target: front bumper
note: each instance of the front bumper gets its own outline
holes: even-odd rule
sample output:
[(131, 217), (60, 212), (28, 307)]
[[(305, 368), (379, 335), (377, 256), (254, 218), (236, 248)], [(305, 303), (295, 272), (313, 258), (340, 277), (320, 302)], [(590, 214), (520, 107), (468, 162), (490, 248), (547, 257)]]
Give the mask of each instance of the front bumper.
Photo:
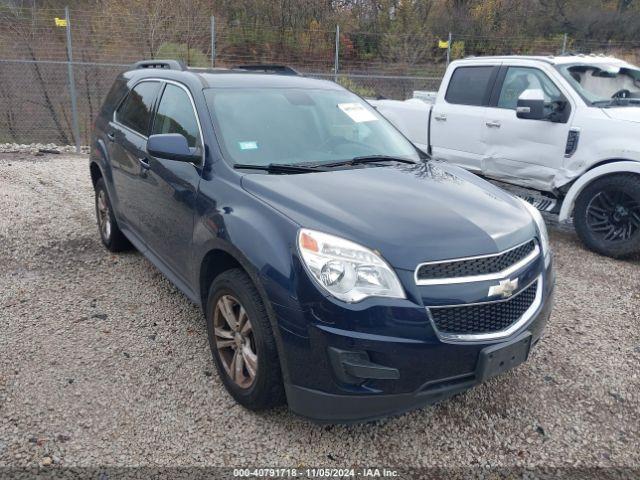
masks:
[[(438, 402), (470, 388), (482, 382), (482, 375), (478, 363), (481, 351), (489, 346), (487, 344), (467, 346), (475, 352), (474, 368), (469, 372), (429, 381), (413, 392), (389, 394), (380, 393), (357, 393), (345, 394), (325, 392), (291, 384), (285, 385), (289, 408), (294, 412), (319, 423), (352, 423), (370, 421), (404, 412)], [(532, 350), (540, 338), (543, 329), (550, 315), (551, 303), (549, 301), (524, 331), (520, 332), (516, 340), (524, 334), (531, 333)], [(442, 362), (447, 363), (443, 357)]]
[[(322, 423), (343, 423), (362, 422), (397, 414), (436, 402), (468, 389), (482, 382), (483, 375), (479, 370), (479, 360), (484, 349), (511, 342), (525, 334), (530, 334), (532, 350), (540, 338), (551, 312), (555, 279), (551, 266), (543, 274), (544, 285), (542, 301), (538, 310), (531, 318), (508, 338), (478, 342), (443, 340), (429, 327), (424, 309), (411, 310), (398, 306), (378, 306), (344, 313), (358, 330), (345, 329), (340, 317), (333, 323), (318, 321), (322, 317), (326, 318), (330, 311), (327, 306), (317, 306), (299, 315), (303, 316), (296, 322), (294, 312), (276, 309), (279, 320), (279, 328), (284, 347), (282, 353), (287, 369), (285, 388), (290, 409), (300, 415)], [(370, 364), (397, 371), (397, 377), (387, 370), (356, 382), (345, 380), (330, 353), (333, 350), (351, 352), (365, 352)], [(307, 326), (296, 331), (294, 327), (305, 323)], [(388, 336), (391, 331), (397, 336)], [(334, 318), (339, 312), (333, 311)]]

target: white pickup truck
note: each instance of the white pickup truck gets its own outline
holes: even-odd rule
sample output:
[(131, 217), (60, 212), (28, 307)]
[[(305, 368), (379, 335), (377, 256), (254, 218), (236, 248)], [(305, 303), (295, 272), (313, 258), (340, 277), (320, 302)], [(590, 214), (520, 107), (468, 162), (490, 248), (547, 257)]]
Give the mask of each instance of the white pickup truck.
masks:
[(561, 222), (573, 219), (577, 233), (588, 248), (608, 256), (623, 257), (640, 252), (640, 68), (611, 57), (577, 55), (552, 57), (517, 56), (469, 58), (451, 63), (432, 104), (417, 98), (404, 101), (376, 100), (370, 102), (420, 148), (434, 157), (454, 163), (478, 174), (517, 187), (510, 190), (527, 199), (541, 210), (558, 214)]

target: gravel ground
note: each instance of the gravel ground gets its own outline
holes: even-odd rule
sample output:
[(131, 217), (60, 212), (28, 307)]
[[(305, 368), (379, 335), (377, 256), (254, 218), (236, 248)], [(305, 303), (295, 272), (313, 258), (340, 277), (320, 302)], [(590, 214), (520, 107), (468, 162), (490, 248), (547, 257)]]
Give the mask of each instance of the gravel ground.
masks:
[(586, 252), (572, 232), (551, 228), (551, 241), (556, 254), (558, 277), (555, 310), (544, 337), (527, 364), (501, 377), (437, 405), (373, 424), (350, 426), (317, 426), (293, 415), (284, 408), (259, 415), (242, 409), (227, 395), (215, 373), (201, 313), (139, 253), (112, 255), (101, 246), (94, 220), (93, 199), (86, 157), (65, 154), (37, 156), (27, 153), (0, 153), (0, 466), (36, 466), (49, 463), (67, 466), (123, 465), (182, 466), (204, 465), (299, 466), (474, 466), (640, 467), (640, 332), (640, 260), (617, 261)]

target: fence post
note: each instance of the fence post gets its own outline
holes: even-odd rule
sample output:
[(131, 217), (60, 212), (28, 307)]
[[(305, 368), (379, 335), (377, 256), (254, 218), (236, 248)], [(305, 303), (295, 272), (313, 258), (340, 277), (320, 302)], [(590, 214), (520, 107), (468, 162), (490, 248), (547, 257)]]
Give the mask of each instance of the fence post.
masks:
[(71, 99), (72, 121), (73, 134), (75, 142), (76, 153), (80, 153), (80, 138), (77, 105), (77, 94), (75, 84), (73, 66), (72, 43), (70, 18), (68, 5), (65, 8), (66, 31), (67, 49), (68, 62), (67, 60), (68, 72), (69, 90)]
[(561, 52), (563, 56), (566, 52), (567, 40), (567, 33), (564, 33), (563, 36), (562, 52)]
[(213, 68), (215, 67), (216, 57), (216, 46), (215, 23), (215, 18), (212, 14), (210, 21), (211, 19), (211, 33), (210, 31), (211, 37), (211, 67)]
[(448, 37), (447, 52), (446, 63), (447, 67), (449, 66), (451, 54), (451, 53), (452, 33), (450, 31)]
[(337, 82), (339, 67), (339, 47), (340, 39), (339, 41), (340, 30), (339, 25), (336, 25), (335, 49), (334, 62), (334, 81)]

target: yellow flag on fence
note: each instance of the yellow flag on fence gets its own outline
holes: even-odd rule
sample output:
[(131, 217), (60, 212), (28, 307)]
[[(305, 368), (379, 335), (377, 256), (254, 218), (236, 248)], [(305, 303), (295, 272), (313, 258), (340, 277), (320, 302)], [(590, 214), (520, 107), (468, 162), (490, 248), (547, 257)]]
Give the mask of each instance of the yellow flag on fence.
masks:
[(55, 17), (55, 26), (60, 27), (65, 27), (67, 26), (67, 22), (66, 19), (62, 19), (57, 17)]
[(449, 43), (450, 42), (446, 41), (439, 40), (438, 45), (439, 48), (443, 49), (447, 49), (449, 47)]

